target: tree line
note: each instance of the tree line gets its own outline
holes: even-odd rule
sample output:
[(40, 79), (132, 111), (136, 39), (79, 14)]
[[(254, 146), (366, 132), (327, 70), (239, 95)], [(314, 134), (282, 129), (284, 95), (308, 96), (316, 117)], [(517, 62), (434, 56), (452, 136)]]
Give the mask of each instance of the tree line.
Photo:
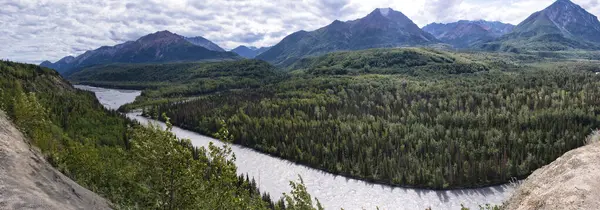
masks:
[[(237, 175), (234, 156), (228, 144), (222, 147), (211, 145), (207, 148), (197, 148), (192, 146), (189, 140), (180, 139), (170, 132), (170, 127), (166, 130), (155, 127), (145, 127), (126, 119), (122, 114), (104, 109), (91, 92), (77, 90), (59, 76), (55, 71), (37, 66), (5, 61), (0, 61), (0, 107), (43, 153), (52, 165), (81, 185), (108, 199), (116, 208), (129, 209), (322, 209), (318, 200), (314, 200), (306, 191), (302, 181), (289, 183), (293, 190), (281, 200), (273, 201), (268, 194), (262, 193), (256, 187), (255, 181)], [(216, 136), (225, 141), (232, 138), (225, 124), (221, 124)]]
[(593, 72), (567, 68), (540, 68), (528, 67), (510, 71), (490, 71), (455, 75), (451, 74), (426, 75), (422, 76), (366, 74), (352, 76), (299, 74), (277, 83), (254, 89), (233, 90), (207, 95), (182, 103), (169, 103), (145, 108), (144, 113), (148, 116), (160, 117), (158, 113), (166, 113), (175, 125), (207, 134), (219, 129), (219, 121), (225, 118), (236, 143), (333, 173), (389, 184), (440, 189), (471, 187), (504, 183), (514, 177), (523, 178), (536, 169), (552, 161), (567, 151), (582, 145), (587, 133), (600, 126), (599, 89), (600, 82)]

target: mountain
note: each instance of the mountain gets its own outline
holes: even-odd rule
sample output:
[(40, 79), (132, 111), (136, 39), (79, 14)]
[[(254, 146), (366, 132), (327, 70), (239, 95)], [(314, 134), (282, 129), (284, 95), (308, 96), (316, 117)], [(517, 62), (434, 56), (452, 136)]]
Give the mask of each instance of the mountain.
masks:
[(272, 47), (263, 47), (259, 48), (251, 46), (249, 47), (242, 45), (231, 50), (231, 52), (234, 52), (241, 56), (245, 58), (251, 59), (256, 57), (258, 55), (270, 49)]
[(226, 51), (216, 44), (200, 36), (196, 36), (198, 37), (192, 37), (190, 38), (186, 37), (185, 39), (189, 42), (195, 45), (203, 47), (209, 50), (220, 52), (224, 52)]
[[(104, 46), (97, 49), (88, 51), (76, 57), (68, 56), (54, 63), (47, 61), (40, 64), (42, 66), (52, 68), (63, 74), (68, 74), (86, 67), (100, 64), (119, 63), (155, 63), (174, 62), (189, 61), (212, 60), (235, 59), (239, 58), (235, 53), (214, 51), (198, 45), (201, 41), (200, 37), (188, 38), (166, 31), (162, 31), (144, 36), (135, 41), (130, 41), (113, 46)], [(192, 43), (189, 39), (193, 40), (196, 44)]]
[(261, 47), (256, 50), (257, 54), (258, 55), (259, 55), (267, 51), (272, 47), (270, 46), (268, 47)]
[(368, 49), (369, 48), (389, 48), (432, 44), (440, 42), (434, 36), (422, 30), (407, 17), (403, 13), (387, 8), (382, 9), (376, 9), (364, 18), (344, 22), (337, 20), (333, 22), (329, 25), (314, 31), (309, 32), (305, 31), (298, 31), (286, 37), (280, 42), (267, 51), (256, 57), (277, 65), (286, 66), (305, 56), (318, 55), (335, 51)]
[(404, 48), (380, 49), (382, 48), (353, 51), (347, 51), (328, 53), (321, 56), (312, 56), (303, 58), (291, 65), (288, 70), (304, 70), (306, 73), (316, 75), (347, 75), (370, 74), (414, 74), (427, 71), (444, 74), (455, 74), (470, 73), (486, 71), (490, 69), (487, 65), (473, 61), (469, 59), (461, 58), (451, 53), (432, 49), (412, 48)]
[(475, 21), (461, 20), (460, 21), (446, 24), (440, 23), (431, 23), (421, 29), (433, 35), (441, 41), (452, 45), (456, 48), (466, 48), (478, 43), (490, 41), (509, 33), (514, 29), (514, 25), (504, 23), (495, 21), (493, 22), (482, 20)]
[(63, 69), (68, 68), (72, 65), (71, 64), (75, 59), (75, 57), (71, 56), (67, 56), (54, 63), (48, 62), (50, 61), (45, 61), (40, 64), (40, 66), (42, 66), (54, 69)]
[(513, 32), (505, 35), (495, 41), (481, 45), (485, 49), (491, 50), (514, 51), (524, 50), (545, 51), (552, 51), (576, 49), (600, 49), (600, 22), (597, 17), (591, 14), (581, 7), (568, 0), (558, 0), (551, 5), (543, 10), (534, 13), (514, 28)]

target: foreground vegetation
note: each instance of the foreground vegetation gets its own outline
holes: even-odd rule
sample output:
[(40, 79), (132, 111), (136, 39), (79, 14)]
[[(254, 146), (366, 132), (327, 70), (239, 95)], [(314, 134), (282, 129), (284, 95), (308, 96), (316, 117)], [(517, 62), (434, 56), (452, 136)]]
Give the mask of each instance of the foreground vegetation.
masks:
[[(332, 53), (321, 57), (303, 59), (291, 66), (290, 73), (256, 87), (228, 89), (197, 95), (184, 101), (159, 100), (150, 106), (141, 106), (147, 116), (160, 118), (160, 113), (166, 113), (175, 125), (209, 135), (219, 129), (219, 120), (224, 119), (228, 122), (235, 142), (261, 151), (335, 173), (387, 184), (441, 189), (471, 187), (505, 183), (514, 177), (523, 178), (539, 167), (552, 161), (568, 150), (581, 146), (586, 133), (600, 125), (597, 91), (600, 83), (596, 75), (598, 63), (591, 61), (566, 61), (559, 57), (545, 58), (531, 54), (526, 55), (483, 53), (452, 53), (426, 49), (376, 49), (361, 51)], [(161, 88), (144, 92), (161, 92)]]
[[(0, 107), (47, 157), (50, 163), (80, 184), (108, 199), (119, 209), (316, 209), (321, 207), (317, 200), (315, 204), (301, 181), (299, 183), (291, 182), (292, 192), (276, 203), (272, 202), (268, 195), (259, 192), (254, 181), (236, 174), (235, 158), (229, 146), (219, 147), (211, 145), (207, 148), (194, 148), (188, 140), (177, 139), (170, 131), (154, 127), (147, 128), (129, 121), (119, 113), (105, 110), (97, 101), (93, 93), (76, 90), (59, 76), (55, 71), (37, 66), (4, 61), (0, 61)], [(225, 141), (232, 138), (223, 123), (215, 135)]]

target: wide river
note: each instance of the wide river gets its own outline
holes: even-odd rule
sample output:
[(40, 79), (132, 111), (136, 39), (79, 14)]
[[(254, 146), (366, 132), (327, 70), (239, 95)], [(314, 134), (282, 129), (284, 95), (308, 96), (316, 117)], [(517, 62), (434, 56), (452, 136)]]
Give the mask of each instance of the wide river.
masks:
[[(460, 209), (462, 204), (473, 209), (479, 209), (478, 206), (484, 204), (500, 204), (514, 189), (514, 185), (505, 185), (473, 189), (457, 190), (445, 190), (441, 191), (394, 187), (378, 184), (374, 184), (341, 176), (334, 175), (323, 171), (296, 164), (292, 162), (260, 153), (238, 145), (233, 145), (232, 148), (236, 156), (236, 163), (239, 173), (247, 174), (255, 179), (261, 191), (269, 193), (273, 199), (281, 197), (282, 193), (290, 191), (289, 181), (298, 179), (298, 175), (301, 175), (310, 194), (318, 199), (326, 209), (374, 209), (378, 208), (383, 209), (419, 209), (423, 210), (429, 207), (435, 210), (440, 209)], [(98, 99), (106, 108), (115, 109), (122, 105), (133, 101), (141, 93), (137, 91), (108, 89), (85, 86), (75, 86), (78, 88), (95, 92)], [(207, 146), (210, 141), (220, 146), (222, 144), (218, 140), (176, 127), (172, 130), (178, 137), (190, 139), (194, 146)], [(139, 113), (127, 113), (129, 118), (138, 120), (142, 124), (154, 123), (165, 127), (162, 123), (139, 116)]]

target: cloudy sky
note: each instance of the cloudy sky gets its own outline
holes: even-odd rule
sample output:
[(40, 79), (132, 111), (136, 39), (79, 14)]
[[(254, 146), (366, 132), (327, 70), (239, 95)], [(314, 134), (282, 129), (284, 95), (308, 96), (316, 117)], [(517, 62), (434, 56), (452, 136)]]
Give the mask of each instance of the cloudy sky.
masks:
[[(239, 45), (266, 46), (274, 45), (288, 34), (300, 30), (313, 30), (329, 24), (334, 20), (350, 20), (363, 17), (376, 8), (390, 7), (405, 14), (421, 27), (432, 22), (450, 22), (462, 19), (477, 19), (494, 20), (517, 24), (533, 12), (538, 11), (551, 4), (555, 0), (159, 0), (0, 0), (0, 58), (29, 63), (39, 63), (44, 60), (55, 61), (67, 55), (78, 55), (86, 51), (106, 45), (113, 45), (130, 40), (134, 40), (146, 34), (161, 30), (166, 30), (186, 36), (202, 36), (216, 43), (226, 49), (232, 49)], [(600, 0), (571, 0), (595, 15), (600, 15)]]

